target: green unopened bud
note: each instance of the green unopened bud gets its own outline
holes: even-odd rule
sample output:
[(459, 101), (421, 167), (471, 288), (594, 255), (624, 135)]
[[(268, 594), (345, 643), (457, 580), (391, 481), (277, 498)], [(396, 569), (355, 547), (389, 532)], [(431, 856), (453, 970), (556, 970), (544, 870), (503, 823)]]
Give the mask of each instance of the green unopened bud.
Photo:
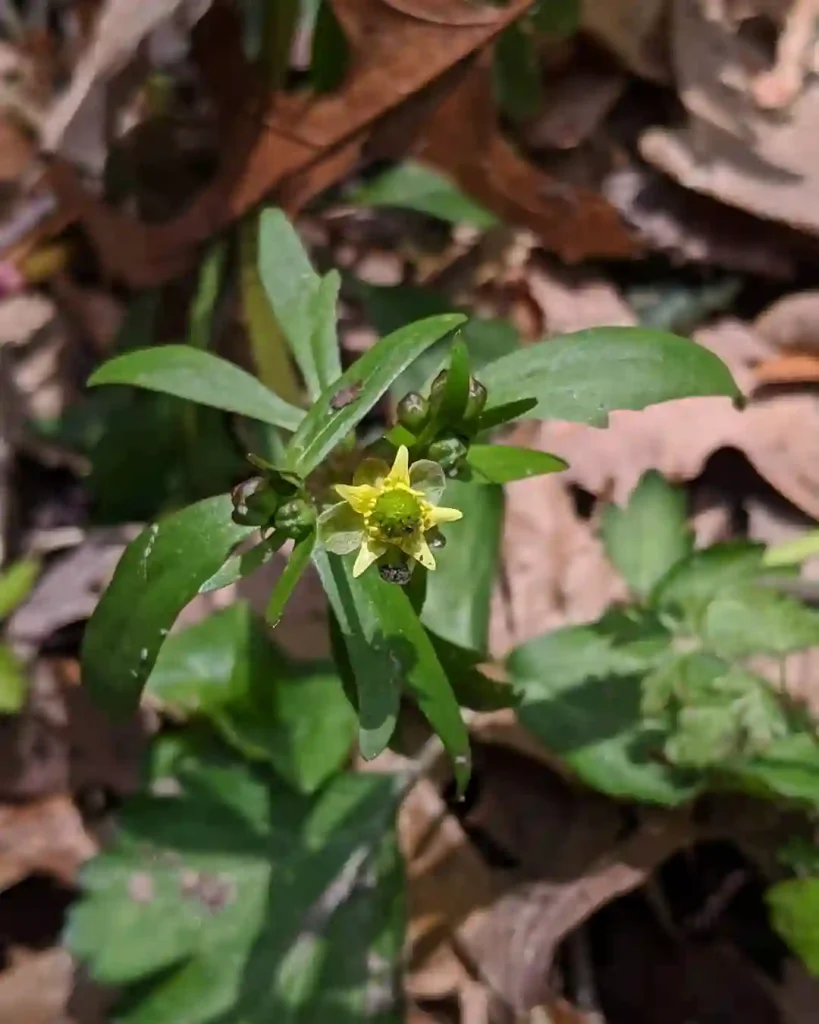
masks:
[(232, 498), (234, 509), (232, 515), (233, 521), (240, 525), (264, 526), (273, 518), (279, 505), (280, 497), (270, 486), (268, 481), (261, 477), (252, 477), (236, 486), (232, 492)]
[(486, 387), (473, 377), (470, 380), (468, 396), (462, 419), (466, 422), (471, 422), (477, 419), (482, 412), (486, 404), (488, 395)]
[(468, 450), (467, 445), (457, 436), (446, 436), (440, 438), (431, 444), (428, 450), (428, 458), (438, 463), (448, 475), (457, 471), (463, 463)]
[(428, 419), (430, 408), (428, 400), (419, 394), (413, 392), (406, 395), (399, 403), (397, 409), (398, 422), (414, 434), (419, 434), (425, 425)]
[(434, 409), (440, 404), (447, 382), (448, 374), (446, 370), (442, 370), (437, 374), (432, 383), (430, 390), (430, 406)]
[(309, 502), (301, 498), (296, 498), (284, 502), (278, 509), (275, 516), (275, 525), (276, 529), (292, 539), (298, 539), (305, 535), (314, 526), (317, 516), (315, 507)]

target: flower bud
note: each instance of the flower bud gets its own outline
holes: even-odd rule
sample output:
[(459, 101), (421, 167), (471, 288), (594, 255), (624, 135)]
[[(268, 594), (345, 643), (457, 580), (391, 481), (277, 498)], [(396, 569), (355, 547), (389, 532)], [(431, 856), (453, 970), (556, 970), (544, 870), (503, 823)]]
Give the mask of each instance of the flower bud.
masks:
[(419, 434), (427, 422), (430, 409), (428, 400), (419, 394), (412, 392), (406, 395), (399, 403), (397, 409), (398, 422), (408, 430), (415, 434)]
[(442, 370), (437, 374), (432, 383), (430, 391), (430, 398), (440, 400), (447, 383), (448, 374), (446, 370)]
[(294, 540), (298, 539), (305, 535), (314, 525), (317, 517), (315, 506), (301, 498), (295, 498), (284, 502), (278, 509), (275, 515), (275, 528)]
[(462, 418), (466, 422), (471, 422), (477, 420), (486, 405), (488, 395), (486, 387), (473, 377), (470, 378), (468, 397)]
[(234, 509), (232, 515), (233, 521), (240, 525), (257, 526), (264, 526), (272, 519), (276, 512), (280, 499), (267, 480), (261, 477), (252, 477), (237, 485), (232, 492), (232, 498)]
[(430, 445), (427, 454), (428, 458), (438, 463), (447, 475), (456, 471), (461, 466), (468, 451), (467, 445), (458, 437), (454, 436), (441, 437)]

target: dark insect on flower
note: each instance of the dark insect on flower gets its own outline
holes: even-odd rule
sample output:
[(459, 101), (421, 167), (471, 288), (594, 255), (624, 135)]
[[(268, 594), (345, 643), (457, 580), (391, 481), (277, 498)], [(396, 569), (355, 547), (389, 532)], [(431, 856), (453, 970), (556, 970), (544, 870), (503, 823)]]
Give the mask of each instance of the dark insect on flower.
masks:
[(361, 382), (349, 386), (340, 388), (333, 396), (330, 403), (332, 408), (336, 410), (343, 408), (353, 402), (359, 396), (362, 386)]
[(387, 582), (403, 586), (409, 583), (411, 575), (411, 569), (408, 563), (386, 563), (378, 567), (381, 578)]

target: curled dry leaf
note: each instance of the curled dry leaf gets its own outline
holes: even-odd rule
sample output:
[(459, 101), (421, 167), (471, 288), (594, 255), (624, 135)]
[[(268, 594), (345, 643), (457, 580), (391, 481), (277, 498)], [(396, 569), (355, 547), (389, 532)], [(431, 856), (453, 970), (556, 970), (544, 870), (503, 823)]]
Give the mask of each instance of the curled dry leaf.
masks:
[(547, 1002), (550, 996), (549, 979), (555, 952), (565, 936), (611, 900), (639, 887), (661, 863), (692, 840), (692, 828), (686, 814), (656, 813), (646, 817), (633, 835), (620, 843), (612, 842), (612, 836), (601, 836), (593, 857), (589, 857), (590, 849), (581, 852), (566, 875), (552, 875), (550, 864), (544, 864), (541, 878), (513, 890), (494, 904), (490, 915), (464, 928), (464, 940), (479, 967), (481, 975), (510, 1008), (519, 1012)]
[(74, 884), (80, 866), (97, 851), (96, 845), (84, 828), (80, 814), (70, 798), (64, 795), (58, 795), (22, 805), (0, 805), (0, 890), (8, 888), (32, 874), (43, 873), (51, 875), (66, 885)]
[[(709, 0), (674, 0), (671, 41), (679, 95), (690, 116), (689, 126), (681, 131), (653, 128), (644, 133), (640, 147), (645, 158), (685, 186), (761, 216), (816, 234), (819, 226), (819, 80), (798, 76), (793, 102), (775, 115), (760, 106), (754, 90), (769, 69), (764, 51), (754, 40), (751, 33), (740, 31), (743, 21), (759, 13), (752, 5), (733, 20), (726, 4), (715, 4)], [(816, 0), (806, 0), (814, 9)]]
[[(439, 24), (406, 14), (380, 0), (333, 0), (334, 9), (350, 45), (350, 67), (340, 90), (316, 96), (262, 97), (242, 51), (241, 28), (235, 10), (215, 3), (192, 31), (192, 52), (217, 105), (223, 132), (219, 147), (221, 161), (212, 180), (175, 219), (152, 226), (115, 211), (86, 191), (74, 169), (63, 160), (52, 161), (47, 177), (65, 212), (84, 223), (108, 273), (140, 287), (159, 284), (184, 271), (197, 257), (201, 243), (275, 191), (276, 200), (291, 213), (359, 163), (364, 152), (378, 152), (378, 138), (395, 137), (393, 114), (401, 118), (403, 146), (410, 144), (439, 89), (444, 92), (461, 72), (460, 63), (487, 43), (526, 8), (532, 0), (514, 0), (501, 7), (492, 7), (492, 20), (476, 24)], [(407, 104), (418, 106), (407, 131)]]
[(636, 241), (615, 210), (603, 197), (588, 189), (574, 186), (548, 175), (520, 156), (502, 134), (495, 118), (486, 114), (494, 109), (490, 55), (486, 52), (440, 105), (430, 122), (420, 155), (456, 180), (460, 187), (502, 219), (528, 228), (537, 234), (543, 247), (558, 254), (566, 261), (573, 262), (592, 256), (632, 256), (638, 249)]

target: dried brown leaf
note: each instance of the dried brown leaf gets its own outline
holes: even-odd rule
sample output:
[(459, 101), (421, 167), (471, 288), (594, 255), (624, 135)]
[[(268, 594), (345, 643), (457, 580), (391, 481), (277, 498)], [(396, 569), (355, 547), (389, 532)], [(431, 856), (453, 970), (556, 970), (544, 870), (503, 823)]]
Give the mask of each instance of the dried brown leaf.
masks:
[(43, 873), (51, 875), (67, 885), (75, 883), (79, 866), (96, 853), (96, 845), (85, 830), (78, 810), (69, 798), (62, 794), (23, 805), (0, 805), (0, 890), (8, 888), (32, 874)]
[(69, 953), (63, 949), (57, 948), (22, 956), (12, 967), (0, 973), (0, 1020), (15, 1024), (72, 1024), (65, 1014), (65, 1008), (72, 989), (73, 975), (73, 964)]
[(78, 63), (67, 91), (54, 106), (42, 126), (42, 145), (47, 152), (58, 152), (70, 142), (69, 134), (90, 106), (93, 120), (103, 121), (104, 89), (112, 76), (134, 58), (139, 47), (147, 37), (163, 23), (176, 18), (189, 29), (203, 15), (211, 0), (142, 0), (138, 4), (128, 0), (107, 0), (98, 15), (92, 40)]
[(735, 21), (729, 17), (723, 4), (714, 5), (710, 0), (675, 0), (673, 8), (672, 41), (676, 78), (681, 99), (691, 116), (689, 126), (681, 131), (652, 128), (643, 135), (640, 146), (643, 157), (688, 187), (766, 218), (815, 234), (819, 229), (819, 176), (819, 81), (809, 78), (787, 109), (778, 110), (775, 118), (755, 101), (754, 86), (769, 69), (764, 51), (749, 33), (737, 31), (749, 13)]
[(773, 349), (790, 350), (805, 353), (819, 353), (819, 290), (793, 293), (785, 296), (772, 303), (754, 322), (754, 329)]
[(464, 940), (479, 966), (481, 976), (509, 1007), (519, 1012), (546, 1002), (549, 996), (549, 976), (556, 949), (565, 936), (611, 900), (640, 886), (663, 861), (692, 841), (692, 828), (686, 814), (657, 813), (647, 816), (634, 834), (620, 844), (612, 842), (612, 836), (598, 836), (597, 856), (588, 858), (588, 848), (575, 859), (571, 872), (561, 877), (552, 876), (549, 863), (544, 863), (540, 880), (519, 887), (497, 901), (489, 915), (463, 930)]
[(662, 33), (663, 22), (669, 5), (669, 0), (586, 0), (582, 5), (582, 24), (584, 29), (615, 54), (626, 67), (637, 74), (656, 81), (667, 82), (670, 76), (667, 53)]

